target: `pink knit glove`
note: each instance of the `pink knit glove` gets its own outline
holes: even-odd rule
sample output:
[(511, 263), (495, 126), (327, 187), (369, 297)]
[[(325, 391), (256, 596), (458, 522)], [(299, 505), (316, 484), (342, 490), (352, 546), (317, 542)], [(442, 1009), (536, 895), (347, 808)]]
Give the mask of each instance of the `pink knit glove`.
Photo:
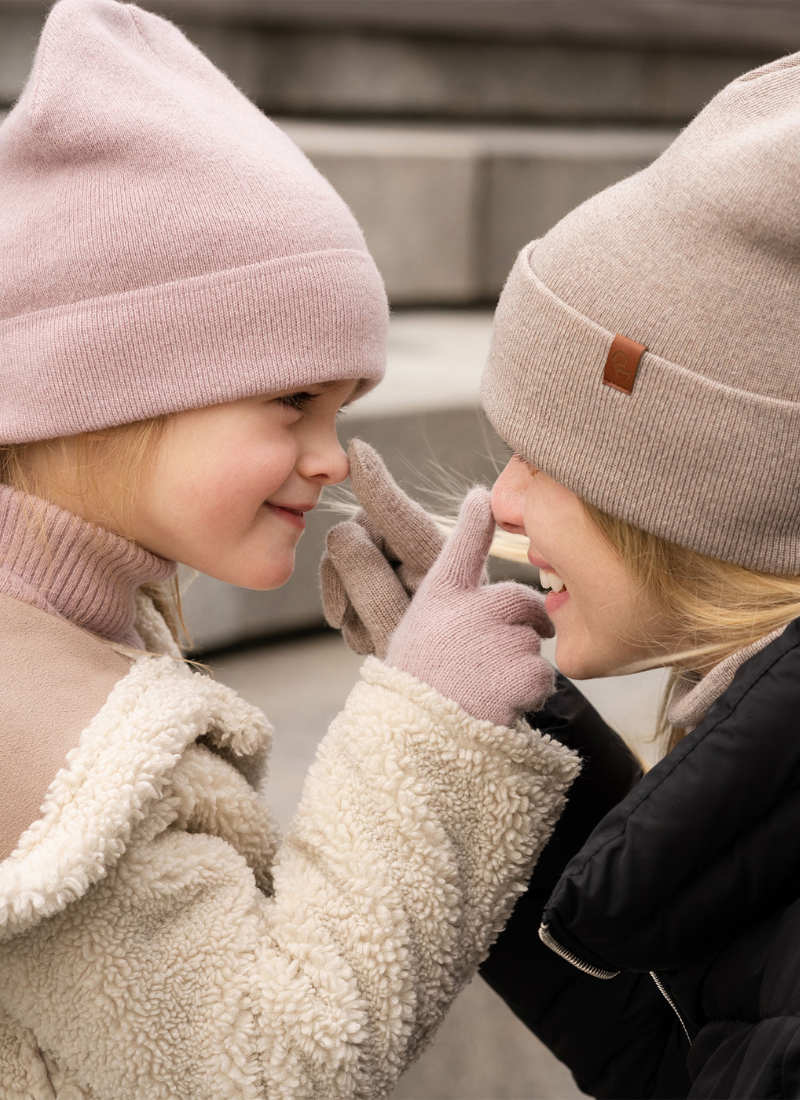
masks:
[(434, 567), (428, 573), (389, 642), (386, 662), (413, 675), (460, 705), (474, 717), (510, 727), (525, 711), (539, 709), (554, 689), (554, 669), (540, 654), (540, 636), (551, 637), (554, 631), (538, 592), (514, 582), (483, 586), (480, 579), (495, 530), (489, 492), (478, 487), (469, 493), (461, 508), (457, 524)]

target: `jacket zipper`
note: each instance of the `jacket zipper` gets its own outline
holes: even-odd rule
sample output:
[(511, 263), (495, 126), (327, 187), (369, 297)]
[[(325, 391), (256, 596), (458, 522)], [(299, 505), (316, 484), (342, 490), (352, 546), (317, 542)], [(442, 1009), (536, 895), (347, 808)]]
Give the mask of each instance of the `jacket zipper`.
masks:
[[(546, 946), (559, 956), (581, 971), (597, 978), (606, 980), (616, 976), (621, 972), (601, 969), (585, 962), (576, 955), (565, 948), (552, 936), (547, 925), (543, 922), (539, 928), (539, 938)], [(656, 972), (649, 972), (658, 989), (672, 1009), (678, 1019), (685, 1034), (690, 1043), (692, 1042), (688, 1028), (670, 993)]]
[(581, 971), (594, 977), (605, 980), (610, 979), (618, 975), (620, 971), (605, 970), (591, 965), (583, 961), (579, 957), (562, 946), (551, 934), (547, 925), (542, 923), (539, 928), (539, 938), (549, 949)]
[(671, 995), (668, 991), (656, 972), (649, 973), (657, 987), (676, 1015), (687, 1037), (691, 1045), (692, 1039), (686, 1024)]

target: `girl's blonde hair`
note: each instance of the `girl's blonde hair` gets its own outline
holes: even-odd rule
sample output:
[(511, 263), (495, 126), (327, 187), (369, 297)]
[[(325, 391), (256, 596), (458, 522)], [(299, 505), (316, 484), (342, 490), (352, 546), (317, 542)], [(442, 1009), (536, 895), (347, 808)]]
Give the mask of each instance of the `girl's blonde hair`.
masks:
[[(79, 511), (81, 506), (91, 501), (93, 513), (101, 526), (107, 516), (124, 517), (134, 503), (143, 472), (154, 457), (169, 418), (162, 416), (106, 429), (41, 442), (0, 445), (0, 482), (25, 494), (30, 504), (30, 521), (44, 532), (37, 504), (47, 499), (55, 487), (70, 509)], [(168, 584), (151, 584), (141, 587), (164, 617), (176, 642), (188, 637), (182, 614), (180, 589), (177, 577)], [(69, 448), (71, 477), (58, 480), (43, 478), (29, 459), (34, 448), (40, 453), (45, 451), (45, 466), (50, 458), (53, 469), (58, 469)], [(111, 498), (104, 501), (98, 491), (101, 472), (104, 486), (112, 485)]]

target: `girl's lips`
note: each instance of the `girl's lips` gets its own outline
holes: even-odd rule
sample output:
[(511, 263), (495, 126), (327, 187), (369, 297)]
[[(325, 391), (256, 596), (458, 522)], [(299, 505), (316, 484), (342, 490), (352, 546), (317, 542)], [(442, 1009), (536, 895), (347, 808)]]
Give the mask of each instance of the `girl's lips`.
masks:
[(557, 592), (550, 592), (546, 597), (544, 603), (545, 610), (549, 616), (556, 611), (562, 607), (569, 598), (569, 593), (567, 589)]
[(306, 523), (304, 511), (311, 510), (311, 506), (306, 506), (303, 508), (293, 508), (286, 506), (282, 506), (265, 501), (263, 505), (274, 514), (285, 520), (301, 530), (305, 529)]

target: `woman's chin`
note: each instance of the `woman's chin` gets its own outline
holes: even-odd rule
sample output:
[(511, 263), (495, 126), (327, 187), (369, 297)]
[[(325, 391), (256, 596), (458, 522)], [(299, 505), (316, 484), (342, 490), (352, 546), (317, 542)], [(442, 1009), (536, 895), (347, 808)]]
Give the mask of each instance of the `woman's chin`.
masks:
[(560, 673), (573, 680), (583, 680), (601, 677), (609, 675), (608, 670), (604, 668), (603, 663), (595, 654), (581, 652), (579, 648), (569, 645), (560, 633), (556, 633), (556, 640), (555, 663)]

